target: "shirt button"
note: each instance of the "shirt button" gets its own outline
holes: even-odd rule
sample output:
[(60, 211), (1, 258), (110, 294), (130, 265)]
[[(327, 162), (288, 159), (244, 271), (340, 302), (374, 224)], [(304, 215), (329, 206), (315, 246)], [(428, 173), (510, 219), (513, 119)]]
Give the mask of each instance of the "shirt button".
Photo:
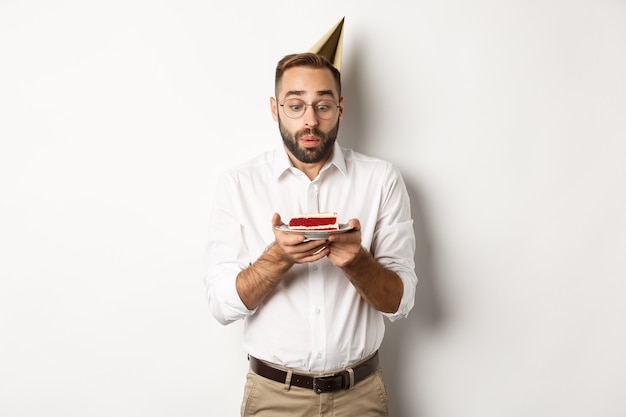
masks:
[(315, 309), (315, 314), (318, 315), (321, 313), (321, 310), (318, 308)]
[(317, 356), (318, 359), (322, 358), (323, 354), (322, 356), (322, 353), (318, 353)]

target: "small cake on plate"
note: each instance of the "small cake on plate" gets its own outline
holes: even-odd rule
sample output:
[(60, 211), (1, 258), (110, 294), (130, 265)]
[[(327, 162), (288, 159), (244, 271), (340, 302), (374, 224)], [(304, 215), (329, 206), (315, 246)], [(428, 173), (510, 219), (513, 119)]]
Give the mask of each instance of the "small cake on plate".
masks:
[(291, 218), (288, 225), (291, 230), (305, 230), (314, 231), (335, 230), (339, 230), (338, 215), (336, 212), (324, 212), (322, 213), (302, 214)]

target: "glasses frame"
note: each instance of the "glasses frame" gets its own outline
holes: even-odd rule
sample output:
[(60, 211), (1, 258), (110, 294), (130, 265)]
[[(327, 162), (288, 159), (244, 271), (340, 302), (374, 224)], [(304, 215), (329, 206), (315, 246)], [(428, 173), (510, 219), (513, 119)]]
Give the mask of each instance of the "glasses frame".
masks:
[[(323, 120), (330, 120), (339, 113), (337, 111), (341, 106), (332, 100), (321, 100), (315, 103), (306, 103), (302, 100), (297, 98), (288, 98), (283, 101), (283, 103), (279, 103), (279, 106), (283, 108), (283, 112), (285, 116), (291, 119), (296, 120), (302, 118), (306, 112), (309, 107), (313, 109), (315, 116)], [(301, 101), (304, 107), (302, 112), (299, 116), (295, 117), (290, 116), (285, 110), (285, 103), (290, 100), (297, 100)], [(334, 115), (328, 118), (322, 117), (318, 112), (315, 106), (324, 101), (328, 101), (332, 103), (335, 107), (335, 111)]]

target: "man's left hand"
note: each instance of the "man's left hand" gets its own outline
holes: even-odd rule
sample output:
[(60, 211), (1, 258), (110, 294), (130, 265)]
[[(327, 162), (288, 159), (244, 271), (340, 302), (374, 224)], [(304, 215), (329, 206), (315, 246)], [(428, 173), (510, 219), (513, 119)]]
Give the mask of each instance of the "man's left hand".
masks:
[(361, 227), (358, 219), (350, 219), (347, 224), (353, 228), (350, 232), (329, 235), (328, 240), (328, 244), (329, 252), (327, 256), (331, 263), (338, 267), (343, 267), (353, 262), (356, 257), (359, 253), (361, 249)]

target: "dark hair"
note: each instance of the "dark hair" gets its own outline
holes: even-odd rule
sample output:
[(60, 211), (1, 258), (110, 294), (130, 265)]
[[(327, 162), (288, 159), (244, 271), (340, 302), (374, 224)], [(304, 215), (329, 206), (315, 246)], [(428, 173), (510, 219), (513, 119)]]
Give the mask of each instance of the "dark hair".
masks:
[(306, 53), (299, 53), (287, 55), (280, 60), (276, 66), (275, 79), (275, 94), (278, 95), (278, 87), (281, 81), (283, 74), (287, 69), (295, 67), (310, 67), (320, 69), (326, 68), (330, 70), (335, 80), (335, 81), (339, 96), (341, 96), (341, 78), (339, 70), (324, 56), (308, 52)]

